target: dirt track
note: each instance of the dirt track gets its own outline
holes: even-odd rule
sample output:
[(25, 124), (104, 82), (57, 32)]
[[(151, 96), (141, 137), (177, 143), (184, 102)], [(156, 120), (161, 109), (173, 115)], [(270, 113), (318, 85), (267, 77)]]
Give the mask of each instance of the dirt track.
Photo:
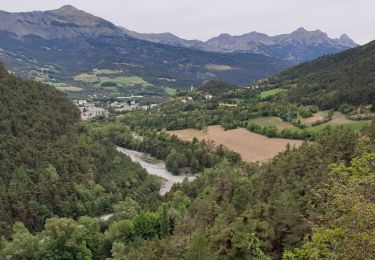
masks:
[(214, 141), (217, 145), (221, 144), (234, 151), (239, 153), (245, 161), (251, 162), (262, 161), (260, 162), (266, 161), (276, 156), (279, 152), (284, 151), (288, 143), (292, 146), (300, 146), (303, 142), (298, 140), (294, 140), (275, 138), (270, 138), (256, 134), (242, 128), (226, 131), (220, 126), (217, 125), (208, 127), (207, 135), (200, 130), (189, 129), (173, 131), (169, 131), (170, 134), (176, 135), (182, 139), (191, 141), (195, 137), (201, 140), (205, 139)]

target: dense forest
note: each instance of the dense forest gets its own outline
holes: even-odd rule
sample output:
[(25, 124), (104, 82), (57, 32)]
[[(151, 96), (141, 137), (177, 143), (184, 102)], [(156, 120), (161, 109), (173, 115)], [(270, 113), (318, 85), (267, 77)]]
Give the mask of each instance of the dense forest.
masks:
[[(247, 119), (273, 115), (298, 124), (298, 116), (310, 116), (317, 108), (294, 103), (283, 103), (261, 95), (262, 89), (238, 89), (220, 82), (209, 83), (201, 90), (181, 93), (152, 110), (138, 110), (122, 115), (114, 115), (85, 122), (80, 122), (78, 110), (59, 92), (44, 84), (15, 77), (0, 65), (0, 186), (0, 235), (0, 259), (245, 259), (372, 259), (375, 255), (374, 201), (375, 177), (375, 123), (358, 132), (339, 127), (314, 137), (314, 142), (306, 142), (299, 148), (288, 148), (270, 161), (262, 164), (242, 162), (240, 155), (208, 142), (185, 142), (160, 130), (191, 127), (203, 129), (212, 124), (222, 124), (225, 128), (246, 127)], [(145, 152), (165, 161), (168, 168), (176, 174), (187, 169), (198, 175), (194, 181), (177, 184), (162, 198), (158, 192), (162, 183), (115, 149), (117, 145)], [(108, 221), (101, 220), (98, 216), (114, 212)], [(217, 83), (223, 92), (218, 94), (212, 90)], [(206, 100), (205, 93), (214, 93), (212, 99)]]
[(160, 182), (126, 157), (119, 156), (112, 146), (102, 143), (96, 142), (87, 128), (79, 123), (79, 110), (59, 92), (49, 86), (37, 82), (20, 79), (10, 74), (0, 65), (0, 90), (1, 94), (0, 105), (0, 196), (1, 203), (0, 212), (0, 234), (8, 237), (11, 232), (11, 226), (16, 221), (22, 221), (30, 231), (41, 231), (46, 219), (56, 216), (76, 218), (83, 215), (96, 216), (112, 210), (112, 205), (123, 200), (129, 196), (138, 201), (142, 206), (155, 208), (159, 199), (158, 193)]
[(270, 85), (274, 87), (280, 87), (289, 89), (289, 93), (283, 97), (290, 102), (298, 102), (307, 105), (317, 105), (322, 109), (337, 109), (343, 104), (357, 105), (368, 104), (372, 104), (375, 99), (375, 42), (373, 41), (365, 45), (336, 54), (322, 57), (316, 60), (302, 64), (285, 71), (274, 77), (269, 78), (263, 85)]

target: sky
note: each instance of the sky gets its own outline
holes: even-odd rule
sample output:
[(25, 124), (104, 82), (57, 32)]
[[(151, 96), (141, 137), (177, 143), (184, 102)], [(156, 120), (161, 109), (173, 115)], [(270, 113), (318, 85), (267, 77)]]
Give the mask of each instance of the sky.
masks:
[(289, 33), (300, 27), (310, 30), (320, 29), (325, 32), (331, 37), (335, 38), (344, 33), (348, 34), (353, 40), (360, 44), (364, 44), (375, 39), (375, 0), (103, 0), (0, 0), (0, 10), (15, 12), (38, 10), (48, 10), (55, 9), (63, 5), (70, 4), (80, 9), (110, 21), (115, 24), (137, 32), (150, 33), (170, 32), (185, 39), (192, 39), (205, 40), (223, 33), (228, 33), (234, 35), (239, 35), (253, 31), (261, 32), (271, 35)]

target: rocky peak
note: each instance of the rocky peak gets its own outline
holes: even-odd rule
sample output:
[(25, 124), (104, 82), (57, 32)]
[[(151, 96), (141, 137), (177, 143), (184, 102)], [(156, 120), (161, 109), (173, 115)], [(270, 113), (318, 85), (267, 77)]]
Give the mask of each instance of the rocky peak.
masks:
[(343, 46), (349, 47), (351, 48), (359, 46), (346, 34), (342, 34), (338, 40), (338, 43)]
[(65, 5), (58, 9), (49, 11), (41, 12), (41, 11), (17, 13), (0, 13), (0, 30), (11, 32), (19, 37), (30, 35), (38, 36), (47, 39), (52, 39), (71, 38), (79, 36), (94, 37), (105, 35), (109, 35), (113, 36), (118, 35), (125, 35), (121, 30), (111, 23), (103, 19), (90, 14), (78, 9), (71, 5)]
[(308, 32), (304, 27), (300, 27), (293, 32), (291, 33), (304, 33)]
[(78, 9), (71, 5), (65, 5), (58, 9), (46, 12), (52, 14), (59, 18), (68, 22), (74, 23), (81, 26), (94, 25), (104, 20), (100, 18), (90, 14)]
[(65, 5), (53, 11), (55, 12), (66, 13), (79, 12), (80, 10), (75, 7), (71, 5)]

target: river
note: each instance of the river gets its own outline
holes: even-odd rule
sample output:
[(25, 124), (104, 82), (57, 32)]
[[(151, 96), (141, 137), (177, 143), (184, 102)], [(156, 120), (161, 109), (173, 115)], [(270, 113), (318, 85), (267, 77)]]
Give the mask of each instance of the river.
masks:
[[(174, 184), (180, 183), (186, 178), (191, 181), (195, 179), (195, 176), (187, 175), (174, 175), (166, 169), (166, 166), (164, 162), (155, 163), (150, 163), (140, 159), (147, 154), (140, 152), (120, 147), (117, 147), (117, 151), (118, 151), (130, 157), (132, 161), (139, 163), (149, 174), (154, 175), (160, 177), (164, 180), (161, 188), (159, 192), (162, 196), (169, 192)], [(114, 214), (108, 214), (100, 217), (101, 221), (106, 221), (110, 219)]]
[(130, 157), (132, 161), (136, 162), (140, 164), (142, 168), (146, 169), (147, 172), (152, 175), (158, 176), (164, 179), (164, 182), (160, 190), (160, 195), (164, 195), (169, 192), (173, 185), (177, 183), (181, 183), (186, 177), (189, 180), (193, 180), (197, 177), (188, 175), (174, 175), (167, 170), (164, 162), (157, 163), (155, 164), (146, 162), (140, 158), (146, 154), (136, 151), (120, 147), (116, 147), (118, 151)]

